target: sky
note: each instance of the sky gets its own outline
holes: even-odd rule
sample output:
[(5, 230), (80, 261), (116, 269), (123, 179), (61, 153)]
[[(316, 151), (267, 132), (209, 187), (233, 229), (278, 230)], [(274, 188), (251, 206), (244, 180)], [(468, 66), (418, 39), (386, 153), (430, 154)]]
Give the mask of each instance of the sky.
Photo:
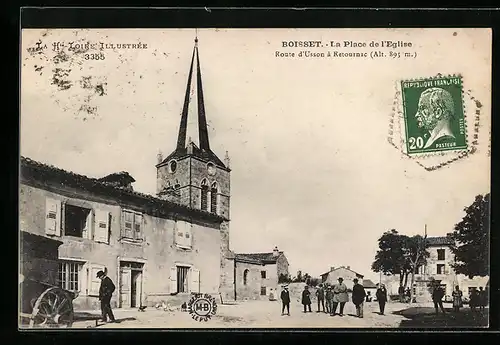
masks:
[[(230, 247), (237, 252), (269, 252), (276, 246), (287, 255), (292, 275), (299, 269), (317, 277), (333, 266), (348, 266), (369, 278), (379, 279), (370, 269), (377, 249), (377, 240), (383, 232), (393, 228), (404, 234), (422, 234), (426, 223), (429, 236), (445, 236), (464, 215), (463, 208), (473, 202), (475, 195), (489, 192), (490, 168), (488, 149), (490, 134), (491, 32), (487, 29), (358, 29), (228, 30), (202, 29), (197, 31), (211, 149), (222, 159), (228, 150), (231, 161), (231, 204)], [(180, 118), (195, 34), (194, 30), (23, 30), (21, 84), (21, 155), (93, 178), (119, 171), (127, 171), (136, 179), (134, 190), (150, 194), (156, 193), (156, 161), (159, 150), (166, 156), (175, 149)], [(463, 75), (465, 88), (482, 104), (478, 149), (474, 154), (432, 171), (425, 170), (421, 165), (443, 157), (416, 160), (405, 157), (386, 140), (398, 84), (401, 80), (434, 76), (438, 73)], [(275, 52), (323, 51), (370, 52), (374, 48), (283, 48), (282, 41), (306, 40), (367, 42), (385, 40), (412, 42), (411, 48), (380, 50), (418, 53), (412, 58), (279, 58)], [(102, 53), (105, 60), (86, 60), (83, 52), (67, 50), (71, 41), (82, 43), (113, 43), (116, 49), (90, 50), (86, 53)], [(464, 95), (470, 137), (475, 103)], [(117, 43), (140, 43), (148, 47), (139, 49), (117, 49)], [(55, 42), (65, 43), (64, 54), (52, 51)], [(191, 127), (188, 135), (197, 138)]]

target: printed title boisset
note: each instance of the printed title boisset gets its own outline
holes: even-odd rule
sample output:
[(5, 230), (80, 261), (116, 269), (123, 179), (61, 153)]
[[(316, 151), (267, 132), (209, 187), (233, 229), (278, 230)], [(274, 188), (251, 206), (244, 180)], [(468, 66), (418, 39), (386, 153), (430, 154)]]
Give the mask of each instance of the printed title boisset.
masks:
[[(19, 222), (21, 234), (27, 233), (58, 240), (58, 260), (59, 268), (57, 277), (42, 277), (50, 272), (43, 263), (51, 264), (48, 257), (33, 264), (25, 259), (33, 249), (21, 241), (21, 262), (25, 270), (31, 271), (43, 281), (53, 281), (66, 290), (78, 292), (78, 297), (72, 302), (76, 310), (99, 309), (98, 296), (100, 281), (95, 274), (102, 269), (118, 286), (111, 300), (112, 307), (129, 307), (152, 306), (165, 302), (171, 305), (179, 305), (190, 300), (192, 293), (210, 294), (218, 300), (251, 299), (268, 298), (278, 287), (279, 274), (288, 275), (288, 260), (277, 248), (267, 253), (235, 254), (229, 247), (230, 191), (230, 173), (228, 153), (223, 161), (210, 149), (204, 103), (198, 44), (195, 39), (182, 111), (176, 147), (165, 159), (160, 152), (157, 158), (157, 195), (153, 196), (133, 191), (134, 178), (124, 171), (99, 178), (88, 177), (22, 157), (20, 169)], [(188, 114), (193, 113), (192, 108), (196, 108), (198, 138), (197, 144), (187, 136)]]

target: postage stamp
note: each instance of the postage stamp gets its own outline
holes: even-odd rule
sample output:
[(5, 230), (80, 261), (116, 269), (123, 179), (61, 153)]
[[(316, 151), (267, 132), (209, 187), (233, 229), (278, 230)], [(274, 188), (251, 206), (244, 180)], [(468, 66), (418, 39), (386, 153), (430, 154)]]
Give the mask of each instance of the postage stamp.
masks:
[(434, 152), (467, 150), (467, 137), (463, 101), (463, 83), (461, 75), (437, 78), (427, 78), (401, 82), (402, 107), (405, 127), (404, 136), (406, 152), (410, 155)]

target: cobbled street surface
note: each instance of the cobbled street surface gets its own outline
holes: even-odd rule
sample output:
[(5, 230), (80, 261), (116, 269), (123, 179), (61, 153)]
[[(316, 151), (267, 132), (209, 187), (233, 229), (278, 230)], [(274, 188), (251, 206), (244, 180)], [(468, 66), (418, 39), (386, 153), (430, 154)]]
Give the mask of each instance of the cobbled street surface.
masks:
[[(113, 311), (118, 322), (104, 324), (99, 321), (97, 329), (148, 328), (291, 328), (368, 328), (419, 327), (478, 327), (470, 324), (470, 320), (465, 321), (459, 320), (466, 323), (458, 326), (454, 321), (461, 319), (470, 314), (470, 309), (466, 306), (459, 316), (449, 313), (445, 315), (433, 315), (434, 310), (431, 304), (418, 304), (387, 303), (385, 315), (378, 315), (378, 306), (377, 302), (365, 303), (364, 318), (355, 317), (355, 309), (352, 303), (346, 303), (343, 317), (337, 316), (332, 317), (324, 313), (316, 313), (316, 305), (312, 305), (312, 313), (303, 313), (302, 305), (292, 302), (290, 316), (281, 316), (281, 304), (277, 301), (247, 301), (232, 305), (224, 305), (218, 304), (216, 314), (206, 322), (194, 320), (188, 312), (155, 310), (155, 308), (147, 308), (145, 312), (140, 312), (136, 309), (117, 309)], [(72, 328), (96, 328), (95, 320), (81, 320), (74, 323)], [(416, 316), (426, 319), (419, 326), (412, 322)], [(97, 316), (99, 312), (93, 311), (92, 314)]]

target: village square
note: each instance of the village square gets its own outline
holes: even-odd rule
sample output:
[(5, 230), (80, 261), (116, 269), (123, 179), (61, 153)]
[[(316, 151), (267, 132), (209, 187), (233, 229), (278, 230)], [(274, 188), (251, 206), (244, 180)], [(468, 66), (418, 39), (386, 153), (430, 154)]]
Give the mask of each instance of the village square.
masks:
[[(75, 329), (144, 328), (309, 328), (482, 327), (488, 326), (489, 252), (489, 194), (476, 196), (465, 209), (465, 213), (440, 236), (428, 236), (425, 223), (419, 235), (405, 234), (404, 230), (379, 229), (379, 240), (369, 244), (378, 251), (369, 270), (360, 273), (351, 267), (351, 257), (344, 256), (342, 262), (324, 262), (324, 274), (312, 276), (303, 271), (291, 272), (290, 266), (301, 268), (302, 262), (292, 262), (278, 243), (250, 252), (238, 252), (230, 248), (233, 201), (231, 179), (232, 167), (229, 152), (219, 156), (211, 149), (197, 37), (191, 57), (176, 138), (169, 138), (170, 152), (165, 155), (153, 147), (145, 154), (156, 155), (156, 195), (135, 191), (135, 179), (127, 171), (113, 172), (101, 178), (90, 177), (21, 156), (19, 201), (20, 241), (20, 328), (68, 326)], [(190, 137), (188, 116), (195, 108), (197, 138)], [(461, 241), (471, 236), (479, 240), (459, 250)], [(479, 211), (481, 222), (469, 224)]]

